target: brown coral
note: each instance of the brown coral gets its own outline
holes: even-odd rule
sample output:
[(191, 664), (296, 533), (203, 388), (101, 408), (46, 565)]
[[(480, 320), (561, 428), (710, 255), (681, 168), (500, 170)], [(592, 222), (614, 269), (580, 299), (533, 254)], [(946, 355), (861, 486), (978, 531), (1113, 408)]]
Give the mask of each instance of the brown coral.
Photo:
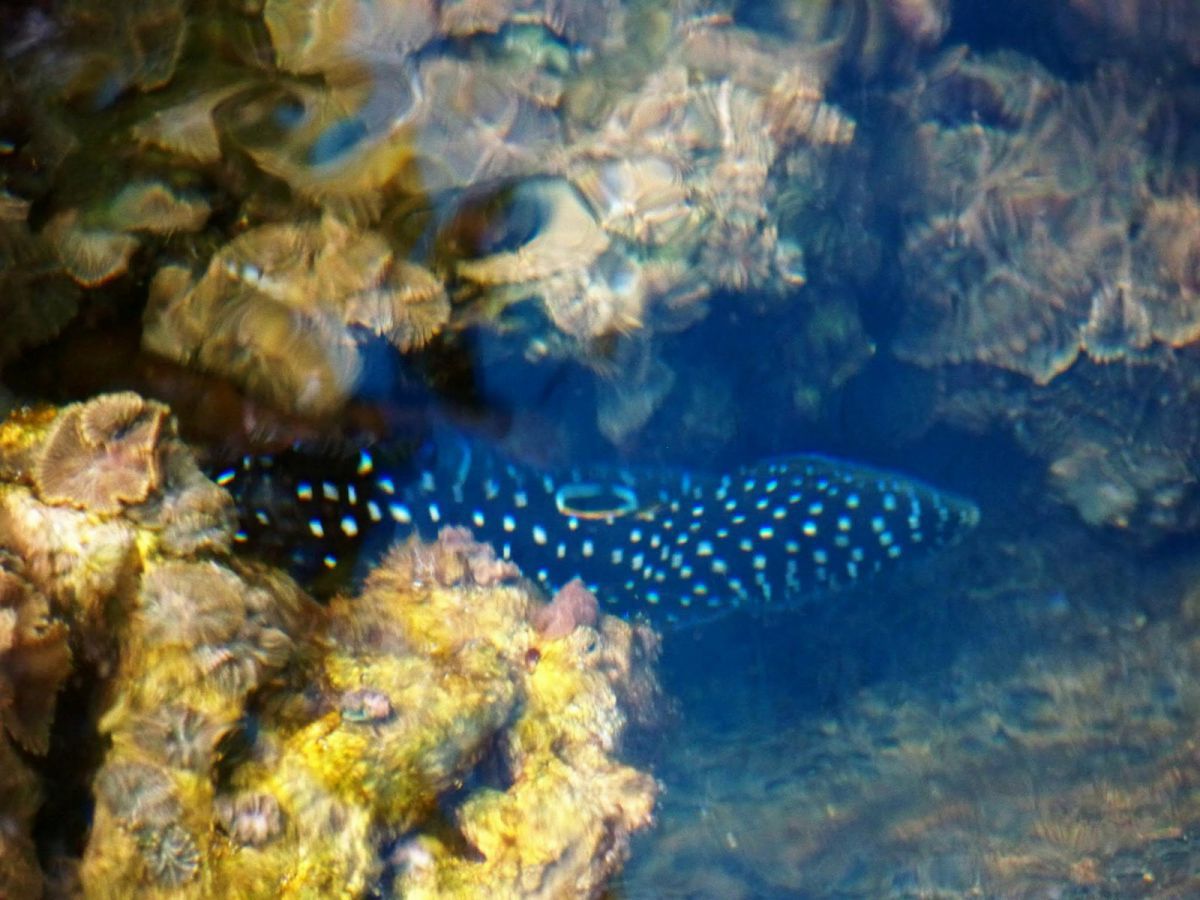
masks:
[(328, 415), (345, 403), (356, 385), (363, 364), (352, 327), (364, 328), (386, 338), (402, 351), (420, 347), (443, 327), (450, 315), (449, 301), (440, 282), (422, 266), (396, 258), (380, 233), (352, 228), (328, 216), (317, 222), (263, 226), (240, 235), (213, 256), (203, 277), (193, 285), (180, 267), (165, 266), (156, 274), (145, 314), (144, 346), (157, 354), (225, 376), (283, 410), (317, 416)]
[(566, 636), (578, 626), (595, 627), (598, 617), (598, 603), (595, 596), (580, 579), (576, 578), (564, 585), (555, 595), (550, 603), (535, 610), (532, 617), (532, 625), (545, 640), (555, 640)]
[(71, 656), (67, 641), (67, 630), (63, 621), (52, 619), (47, 600), (15, 573), (0, 567), (0, 722), (11, 737), (27, 750), (43, 754), (48, 748), (49, 734), (54, 715), (56, 695), (71, 670)]
[(85, 287), (96, 287), (122, 275), (128, 270), (131, 257), (141, 244), (136, 237), (104, 227), (89, 227), (82, 222), (78, 211), (72, 210), (57, 215), (46, 224), (42, 232), (45, 238), (53, 244), (64, 269), (76, 282)]
[(1155, 136), (1171, 128), (1172, 112), (1159, 97), (1134, 86), (1121, 68), (1102, 69), (1091, 82), (1068, 88), (1031, 63), (1004, 54), (988, 61), (951, 56), (935, 77), (925, 98), (934, 114), (966, 100), (986, 110), (995, 125), (925, 123), (916, 129), (917, 152), (930, 175), (922, 212), (909, 228), (901, 258), (911, 301), (894, 348), (899, 356), (922, 365), (976, 362), (1020, 372), (1043, 384), (1062, 374), (1083, 352), (1103, 361), (1138, 357), (1155, 343), (1176, 346), (1190, 341), (1200, 328), (1187, 275), (1167, 260), (1187, 256), (1187, 238), (1168, 238), (1193, 218), (1188, 199), (1156, 199), (1153, 158)]
[(69, 407), (60, 415), (37, 461), (34, 477), (39, 496), (48, 503), (71, 506), (101, 514), (116, 514), (128, 505), (143, 502), (161, 483), (161, 471), (156, 452), (167, 414), (167, 408), (130, 392), (102, 396), (85, 404)]
[(210, 206), (202, 199), (177, 193), (168, 186), (158, 182), (142, 182), (128, 185), (114, 198), (107, 212), (107, 218), (122, 231), (141, 231), (159, 234), (197, 231), (203, 226), (210, 213)]
[(7, 740), (0, 736), (0, 896), (16, 898), (36, 898), (42, 896), (43, 880), (31, 831), (41, 797), (34, 774)]

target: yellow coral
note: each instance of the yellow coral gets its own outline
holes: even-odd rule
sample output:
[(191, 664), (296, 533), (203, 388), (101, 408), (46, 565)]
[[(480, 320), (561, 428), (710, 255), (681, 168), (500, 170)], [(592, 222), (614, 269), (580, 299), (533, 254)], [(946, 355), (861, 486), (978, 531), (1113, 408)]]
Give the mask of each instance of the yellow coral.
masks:
[[(431, 865), (406, 867), (401, 878), (416, 895), (453, 895), (490, 884), (503, 893), (594, 893), (621, 866), (631, 832), (649, 823), (656, 793), (654, 779), (613, 759), (626, 719), (619, 698), (632, 698), (638, 645), (628, 624), (595, 614), (595, 599), (579, 584), (547, 612), (514, 567), (460, 529), (447, 529), (433, 545), (414, 539), (391, 550), (357, 597), (340, 597), (320, 608), (279, 571), (231, 558), (223, 508), (207, 499), (212, 485), (196, 473), (162, 410), (133, 395), (118, 395), (67, 408), (54, 419), (25, 418), (0, 426), (0, 447), (13, 449), (0, 472), (12, 471), (14, 459), (44, 458), (67, 426), (81, 445), (128, 440), (136, 452), (109, 454), (145, 487), (146, 497), (97, 510), (53, 507), (22, 484), (0, 483), (0, 546), (20, 553), (30, 583), (0, 572), (0, 596), (0, 722), (28, 746), (43, 750), (56, 690), (68, 666), (64, 624), (50, 621), (40, 590), (70, 624), (83, 658), (102, 674), (106, 707), (97, 725), (109, 745), (93, 781), (95, 809), (79, 876), (85, 897), (360, 896), (377, 884), (385, 866), (379, 846), (404, 833)], [(509, 775), (450, 800), (482, 762)], [(187, 513), (181, 534), (167, 527), (181, 510)], [(11, 840), (0, 853), (23, 852)], [(448, 826), (460, 836), (445, 845)]]

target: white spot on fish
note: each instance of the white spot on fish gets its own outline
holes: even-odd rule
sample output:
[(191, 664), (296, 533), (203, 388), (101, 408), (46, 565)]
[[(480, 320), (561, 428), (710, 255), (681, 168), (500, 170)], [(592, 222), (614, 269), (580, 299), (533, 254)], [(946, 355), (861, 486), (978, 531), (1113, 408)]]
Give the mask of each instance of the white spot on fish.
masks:
[(769, 526), (765, 526), (759, 529), (759, 537), (764, 540), (768, 540), (773, 538), (775, 533), (773, 528)]
[(851, 520), (845, 516), (839, 516), (837, 523), (837, 527), (839, 531), (846, 532), (850, 531), (852, 526)]
[(756, 554), (754, 557), (752, 563), (755, 570), (765, 570), (767, 563), (767, 558), (761, 554)]
[(484, 527), (486, 521), (483, 511), (475, 510), (472, 515), (472, 523), (478, 528)]
[(582, 543), (582, 555), (586, 558), (590, 558), (594, 552), (594, 544), (589, 538)]
[(389, 503), (389, 513), (393, 520), (402, 524), (410, 524), (412, 521), (411, 513), (407, 506), (397, 503)]
[(546, 545), (548, 538), (545, 529), (539, 525), (534, 525), (532, 529), (532, 537), (536, 545)]
[(339, 493), (336, 485), (329, 482), (322, 482), (322, 494), (324, 498), (329, 501), (337, 501), (339, 498)]
[(358, 500), (356, 488), (352, 485), (347, 485), (347, 499), (350, 505), (357, 505)]
[(369, 517), (373, 522), (378, 522), (382, 520), (382, 512), (379, 506), (375, 501), (371, 500), (366, 503)]
[(313, 490), (311, 484), (304, 482), (300, 482), (296, 488), (296, 494), (298, 499), (302, 501), (311, 501), (313, 497)]
[(802, 531), (805, 536), (814, 537), (818, 534), (817, 524), (810, 520), (803, 522)]
[(373, 471), (374, 465), (372, 456), (365, 450), (360, 450), (358, 466), (357, 467), (357, 475), (364, 476), (369, 474)]
[(228, 469), (218, 474), (215, 479), (216, 484), (222, 486), (226, 486), (233, 482), (236, 477), (236, 471), (233, 469)]
[(346, 516), (341, 519), (340, 525), (341, 529), (346, 536), (351, 537), (356, 537), (359, 531), (357, 521), (351, 516)]
[(437, 524), (441, 518), (441, 513), (437, 503), (430, 503), (428, 507), (428, 512), (431, 522)]
[(710, 556), (713, 554), (714, 550), (712, 543), (708, 541), (701, 541), (698, 545), (696, 550), (697, 556), (704, 557)]
[(321, 538), (325, 536), (324, 528), (320, 520), (316, 519), (309, 520), (309, 528), (311, 533), (314, 537)]
[(377, 480), (377, 485), (384, 494), (390, 495), (394, 495), (395, 491), (395, 486), (393, 480), (389, 477), (382, 477)]
[(513, 495), (514, 505), (518, 508), (525, 508), (528, 504), (528, 495), (523, 491), (518, 491)]
[(502, 526), (505, 532), (509, 532), (510, 533), (515, 531), (516, 525), (515, 521), (511, 515), (505, 515), (502, 520)]

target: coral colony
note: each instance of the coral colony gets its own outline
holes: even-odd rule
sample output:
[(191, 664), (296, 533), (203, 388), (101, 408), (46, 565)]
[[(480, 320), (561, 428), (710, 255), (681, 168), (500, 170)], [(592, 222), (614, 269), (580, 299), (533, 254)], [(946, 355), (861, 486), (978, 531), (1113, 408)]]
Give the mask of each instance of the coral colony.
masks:
[[(650, 629), (597, 613), (595, 597), (576, 583), (547, 605), (510, 564), (462, 530), (444, 529), (436, 541), (397, 543), (358, 593), (318, 607), (284, 573), (231, 556), (234, 528), (229, 496), (199, 473), (161, 405), (116, 393), (48, 415), (16, 416), (0, 429), (0, 541), (3, 545), (0, 719), (9, 738), (32, 752), (45, 751), (58, 690), (74, 664), (103, 678), (104, 708), (97, 726), (109, 746), (94, 777), (95, 810), (77, 879), (88, 896), (279, 896), (358, 895), (380, 880), (388, 863), (380, 847), (392, 846), (394, 887), (405, 896), (465, 895), (489, 890), (562, 896), (597, 892), (625, 858), (630, 833), (649, 824), (658, 788), (652, 778), (614, 758), (628, 715), (649, 715), (658, 691), (648, 667), (658, 649)], [(42, 882), (27, 830), (37, 803), (37, 781), (6, 740), (0, 743), (6, 801), (0, 886), (6, 896), (35, 896)], [(93, 477), (79, 478), (79, 458), (86, 458)]]

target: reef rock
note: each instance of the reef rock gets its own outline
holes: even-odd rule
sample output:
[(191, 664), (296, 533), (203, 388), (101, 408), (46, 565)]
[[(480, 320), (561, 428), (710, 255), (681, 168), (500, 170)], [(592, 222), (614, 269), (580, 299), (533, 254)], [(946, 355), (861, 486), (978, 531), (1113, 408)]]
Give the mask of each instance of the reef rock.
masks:
[[(96, 674), (89, 695), (102, 712), (91, 740), (102, 761), (90, 778), (95, 802), (77, 881), (83, 896), (265, 897), (326, 895), (361, 896), (384, 885), (387, 874), (410, 896), (459, 896), (487, 889), (515, 894), (596, 895), (624, 862), (632, 832), (651, 823), (657, 788), (654, 779), (616, 759), (628, 715), (645, 721), (658, 689), (648, 668), (658, 649), (652, 633), (598, 613), (586, 589), (545, 606), (517, 569), (461, 529), (446, 529), (435, 544), (411, 540), (392, 549), (356, 597), (339, 597), (321, 608), (279, 570), (237, 557), (228, 495), (198, 472), (165, 407), (125, 392), (54, 410), (23, 410), (0, 426), (0, 759), (8, 752), (5, 733), (35, 753), (47, 750), (55, 697), (75, 657)], [(41, 883), (29, 830), (38, 801), (36, 780), (19, 765), (3, 765), (0, 783), (2, 889), (34, 897)], [(98, 473), (90, 482), (78, 475), (83, 463)]]

